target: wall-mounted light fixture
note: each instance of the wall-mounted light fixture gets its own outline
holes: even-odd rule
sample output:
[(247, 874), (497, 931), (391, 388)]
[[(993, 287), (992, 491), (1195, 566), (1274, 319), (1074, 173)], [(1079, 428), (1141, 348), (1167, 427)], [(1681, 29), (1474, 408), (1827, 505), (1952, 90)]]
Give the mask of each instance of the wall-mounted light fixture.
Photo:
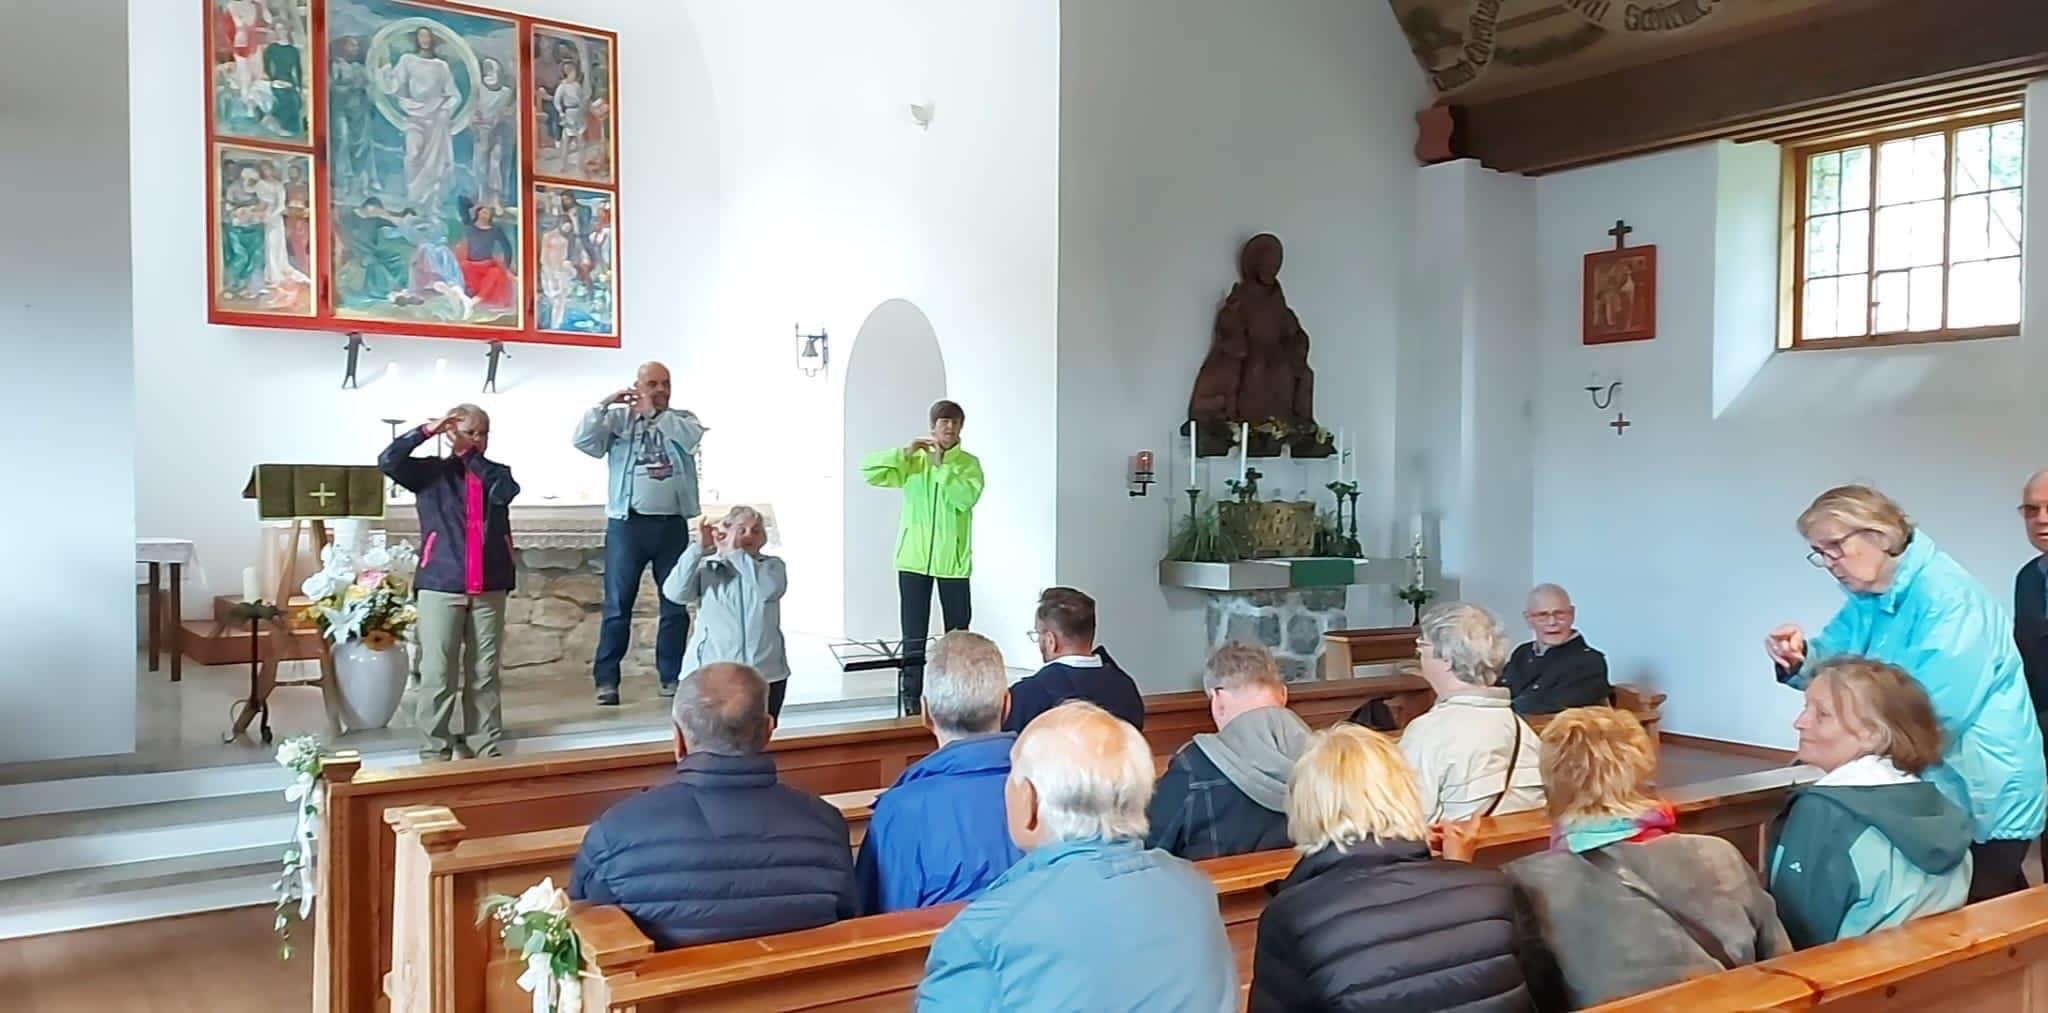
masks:
[(821, 327), (816, 334), (805, 334), (800, 324), (795, 326), (796, 345), (795, 343), (797, 369), (807, 377), (815, 377), (826, 371), (829, 365), (829, 334)]
[(1149, 450), (1142, 450), (1130, 458), (1127, 481), (1129, 497), (1140, 497), (1149, 495), (1149, 486), (1155, 483), (1154, 464), (1154, 454)]

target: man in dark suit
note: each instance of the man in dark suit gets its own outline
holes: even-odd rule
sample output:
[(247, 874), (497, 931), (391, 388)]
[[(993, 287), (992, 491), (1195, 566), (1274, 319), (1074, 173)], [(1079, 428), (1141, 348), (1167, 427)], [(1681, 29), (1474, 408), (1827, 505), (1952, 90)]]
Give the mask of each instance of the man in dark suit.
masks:
[[(2022, 656), (2026, 678), (2038, 718), (2048, 714), (2048, 468), (2031, 476), (2023, 488), (2018, 512), (2028, 539), (2038, 555), (2020, 567), (2015, 579), (2014, 611), (2016, 644)], [(2044, 879), (2048, 879), (2048, 836), (2043, 836)], [(2043, 718), (2044, 729), (2048, 729), (2048, 718)]]

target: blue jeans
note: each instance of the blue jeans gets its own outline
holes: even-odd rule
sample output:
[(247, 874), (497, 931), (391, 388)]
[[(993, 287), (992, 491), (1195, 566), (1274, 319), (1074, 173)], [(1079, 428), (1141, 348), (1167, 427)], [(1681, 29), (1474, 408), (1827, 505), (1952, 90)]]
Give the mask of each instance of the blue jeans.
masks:
[(687, 519), (681, 517), (631, 514), (625, 519), (609, 519), (605, 546), (604, 603), (600, 636), (593, 663), (593, 679), (598, 689), (618, 689), (620, 682), (620, 664), (631, 643), (631, 623), (642, 574), (651, 564), (660, 606), (655, 648), (656, 671), (664, 686), (677, 683), (690, 627), (687, 610), (658, 592), (690, 540)]

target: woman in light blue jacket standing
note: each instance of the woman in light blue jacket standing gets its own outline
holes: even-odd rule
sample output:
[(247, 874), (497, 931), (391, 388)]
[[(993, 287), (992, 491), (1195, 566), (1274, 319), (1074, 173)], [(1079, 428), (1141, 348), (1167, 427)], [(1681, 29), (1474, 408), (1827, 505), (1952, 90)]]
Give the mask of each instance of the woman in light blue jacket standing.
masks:
[(787, 589), (787, 572), (783, 559), (761, 553), (766, 541), (764, 519), (756, 509), (742, 505), (733, 507), (717, 525), (705, 520), (700, 526), (699, 535), (682, 554), (661, 587), (663, 595), (675, 604), (697, 604), (697, 615), (683, 663), (684, 674), (717, 662), (734, 662), (754, 668), (769, 684), (769, 712), (779, 720), (790, 672), (780, 620), (780, 602)]
[(1780, 626), (1766, 637), (1766, 651), (1777, 665), (1779, 681), (1803, 690), (1819, 663), (1841, 655), (1861, 655), (1899, 666), (1927, 693), (1945, 739), (1941, 763), (1925, 776), (1970, 814), (1974, 832), (1971, 902), (2026, 888), (2021, 862), (2047, 821), (2048, 765), (2044, 765), (2041, 734), (2013, 639), (2011, 615), (1884, 494), (1864, 486), (1844, 486), (1822, 493), (1798, 519), (1798, 529), (1811, 545), (1808, 561), (1827, 570), (1847, 592), (1847, 601), (1819, 634), (1809, 639), (1797, 625)]

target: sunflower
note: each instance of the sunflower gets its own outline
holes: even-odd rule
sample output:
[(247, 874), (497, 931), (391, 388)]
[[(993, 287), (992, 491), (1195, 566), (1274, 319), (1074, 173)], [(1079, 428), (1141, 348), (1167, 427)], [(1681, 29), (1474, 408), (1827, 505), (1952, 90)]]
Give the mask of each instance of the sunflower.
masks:
[(364, 634), (363, 639), (365, 646), (375, 651), (382, 651), (390, 648), (396, 644), (396, 637), (389, 631), (381, 629), (373, 629)]

